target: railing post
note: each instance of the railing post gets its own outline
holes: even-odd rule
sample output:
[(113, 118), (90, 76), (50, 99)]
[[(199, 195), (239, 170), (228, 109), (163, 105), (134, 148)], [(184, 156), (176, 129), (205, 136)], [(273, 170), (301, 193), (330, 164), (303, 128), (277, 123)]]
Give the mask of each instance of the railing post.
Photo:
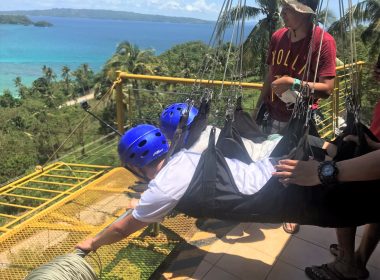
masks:
[(334, 86), (334, 90), (332, 98), (331, 108), (332, 126), (332, 132), (334, 136), (336, 132), (336, 130), (339, 126), (339, 122), (338, 118), (339, 112), (339, 103), (340, 83), (340, 78), (338, 75), (335, 79)]
[[(122, 80), (120, 78), (119, 80), (116, 84), (115, 88), (116, 92), (116, 115), (117, 125), (118, 129), (121, 134), (124, 134), (124, 130), (125, 110), (125, 106), (123, 100), (122, 84)], [(117, 71), (117, 75), (119, 76), (121, 71)]]
[(132, 93), (132, 88), (130, 87), (128, 87), (128, 102), (126, 103), (127, 105), (127, 125), (130, 127), (132, 124), (132, 107), (131, 103)]
[(153, 237), (157, 237), (159, 235), (160, 229), (160, 223), (153, 223), (152, 226), (151, 230), (151, 234)]
[(357, 75), (358, 79), (358, 91), (360, 97), (362, 92), (362, 90), (361, 92), (362, 84), (362, 75), (363, 65), (361, 64), (359, 64), (356, 69), (357, 69), (358, 73)]

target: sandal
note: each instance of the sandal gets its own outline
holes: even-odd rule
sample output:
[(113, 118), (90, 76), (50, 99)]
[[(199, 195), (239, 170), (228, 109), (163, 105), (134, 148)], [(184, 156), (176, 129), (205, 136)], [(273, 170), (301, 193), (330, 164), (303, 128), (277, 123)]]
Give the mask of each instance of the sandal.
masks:
[[(329, 250), (332, 255), (336, 257), (338, 257), (339, 251), (339, 245), (334, 243), (329, 246)], [(360, 276), (358, 276), (358, 279), (365, 279), (369, 278), (369, 271), (365, 268), (362, 270), (360, 270)]]
[(330, 267), (326, 264), (324, 264), (320, 266), (315, 266), (307, 267), (305, 268), (305, 272), (308, 277), (313, 280), (358, 280), (358, 278), (354, 277), (346, 277), (343, 275), (338, 271)]
[(283, 223), (282, 226), (284, 231), (289, 234), (294, 234), (298, 233), (300, 228), (299, 224), (293, 223)]

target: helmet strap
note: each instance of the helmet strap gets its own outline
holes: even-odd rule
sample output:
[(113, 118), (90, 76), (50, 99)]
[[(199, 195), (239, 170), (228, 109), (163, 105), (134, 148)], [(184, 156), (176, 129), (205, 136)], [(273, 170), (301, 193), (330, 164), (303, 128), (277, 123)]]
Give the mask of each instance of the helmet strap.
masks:
[(150, 180), (146, 175), (141, 168), (137, 168), (137, 167), (126, 164), (124, 167), (129, 171), (144, 182), (149, 182)]

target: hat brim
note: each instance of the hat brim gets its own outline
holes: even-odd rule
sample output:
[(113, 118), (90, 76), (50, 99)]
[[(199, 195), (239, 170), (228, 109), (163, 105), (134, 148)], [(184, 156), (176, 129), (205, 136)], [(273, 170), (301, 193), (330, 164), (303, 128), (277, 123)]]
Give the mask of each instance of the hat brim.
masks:
[(295, 0), (281, 0), (282, 3), (290, 6), (296, 11), (300, 13), (309, 14), (315, 14), (315, 11), (308, 6), (299, 2)]

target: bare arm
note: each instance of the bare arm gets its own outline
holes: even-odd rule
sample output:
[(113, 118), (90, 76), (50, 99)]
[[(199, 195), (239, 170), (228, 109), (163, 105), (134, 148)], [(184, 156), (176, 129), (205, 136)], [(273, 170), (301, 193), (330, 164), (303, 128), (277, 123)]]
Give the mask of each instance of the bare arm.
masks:
[(90, 238), (76, 245), (76, 247), (85, 251), (95, 251), (100, 247), (104, 245), (108, 245), (119, 241), (127, 237), (131, 234), (139, 230), (148, 225), (148, 224), (135, 219), (132, 215), (128, 215), (113, 224), (108, 228), (98, 235), (93, 238)]
[[(315, 83), (311, 82), (302, 82), (303, 87), (307, 84), (310, 88), (310, 89), (314, 89), (314, 97), (317, 98), (328, 98), (332, 93), (334, 89), (334, 84), (335, 78), (333, 77), (320, 77), (319, 79), (320, 81)], [(273, 81), (272, 86), (273, 91), (276, 95), (280, 95), (286, 91), (290, 89), (294, 82), (294, 77), (285, 76)]]
[(334, 87), (335, 77), (320, 77), (318, 82), (314, 84), (313, 82), (305, 82), (302, 84), (309, 84), (307, 85), (311, 88), (309, 89), (314, 89), (314, 97), (317, 98), (327, 98), (333, 93)]
[(359, 157), (348, 160), (337, 162), (337, 166), (339, 170), (338, 180), (342, 182), (355, 181), (362, 181), (375, 180), (380, 179), (380, 150), (376, 150), (376, 151), (369, 153)]
[[(340, 182), (363, 181), (375, 180), (380, 179), (380, 168), (379, 164), (380, 160), (380, 150), (377, 150), (359, 157), (339, 162), (336, 163), (339, 170), (338, 179)], [(313, 186), (321, 183), (318, 176), (318, 170), (319, 162), (314, 160), (304, 161), (290, 160), (288, 159), (279, 161), (279, 165), (275, 166), (277, 171), (273, 173), (273, 176), (280, 177), (283, 183), (289, 183), (306, 186)]]

